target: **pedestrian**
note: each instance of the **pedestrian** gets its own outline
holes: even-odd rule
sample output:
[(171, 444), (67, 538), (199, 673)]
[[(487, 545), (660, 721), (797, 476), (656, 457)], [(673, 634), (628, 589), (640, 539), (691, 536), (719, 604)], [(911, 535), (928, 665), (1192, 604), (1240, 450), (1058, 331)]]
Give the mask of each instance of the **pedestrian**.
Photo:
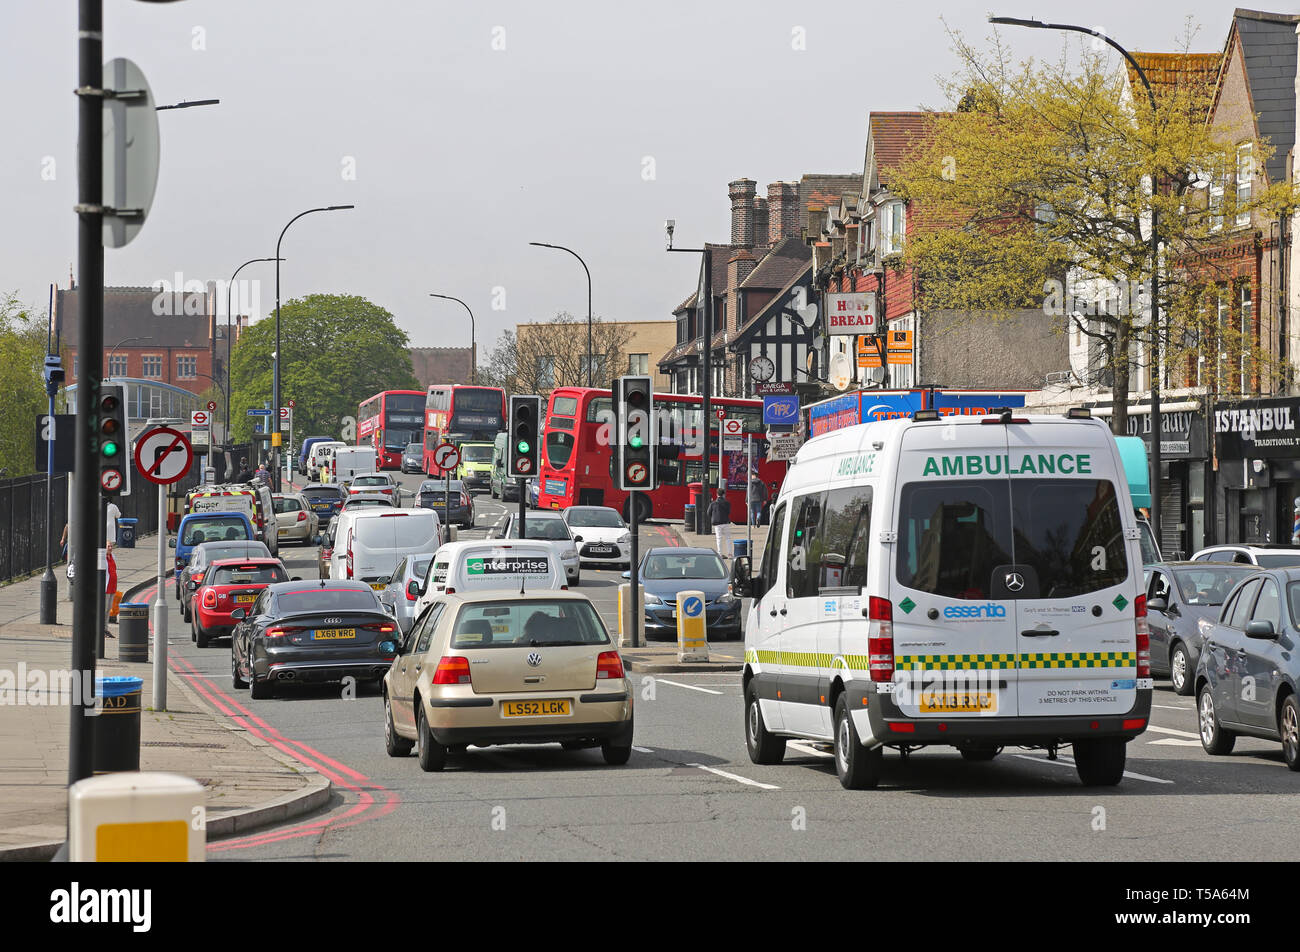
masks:
[(770, 525), (771, 521), (772, 513), (779, 492), (777, 482), (774, 480), (769, 483), (769, 490), (766, 501), (764, 505), (760, 522), (761, 525)]
[(67, 536), (68, 538), (68, 523), (65, 521), (60, 540), (60, 557), (61, 561), (67, 561), (68, 549)]
[[(117, 570), (115, 558), (113, 554), (118, 528), (118, 521), (121, 516), (120, 508), (114, 503), (110, 501), (106, 508), (107, 515), (106, 524), (106, 554), (107, 568), (106, 595), (108, 606), (108, 610), (111, 614), (113, 598), (117, 591)], [(115, 637), (111, 631), (105, 630), (105, 636), (109, 638)]]
[(715, 498), (708, 508), (708, 516), (715, 533), (717, 550), (720, 556), (727, 557), (726, 547), (731, 519), (729, 503), (723, 491), (717, 489)]
[(248, 461), (246, 457), (242, 457), (240, 461), (240, 467), (234, 479), (235, 483), (247, 483), (252, 481), (253, 474), (248, 465)]
[(752, 472), (749, 483), (749, 526), (760, 526), (761, 515), (767, 500), (768, 495), (766, 486), (756, 472)]

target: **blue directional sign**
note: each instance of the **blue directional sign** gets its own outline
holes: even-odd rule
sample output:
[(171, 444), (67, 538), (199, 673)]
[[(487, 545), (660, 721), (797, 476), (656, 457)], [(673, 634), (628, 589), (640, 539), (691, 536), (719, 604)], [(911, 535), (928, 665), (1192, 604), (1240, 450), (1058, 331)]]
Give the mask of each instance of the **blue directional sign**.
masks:
[(688, 617), (696, 617), (700, 615), (704, 608), (704, 603), (699, 597), (692, 597), (685, 600), (682, 605), (683, 613)]
[(247, 410), (247, 415), (254, 416), (270, 416), (272, 413), (271, 409), (267, 408), (253, 408)]

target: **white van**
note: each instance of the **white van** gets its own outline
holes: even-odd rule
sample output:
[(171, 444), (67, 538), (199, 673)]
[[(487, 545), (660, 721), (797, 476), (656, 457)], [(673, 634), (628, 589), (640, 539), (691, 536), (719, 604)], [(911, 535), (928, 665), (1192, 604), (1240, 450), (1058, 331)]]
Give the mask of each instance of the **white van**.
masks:
[(435, 597), (445, 592), (456, 593), (489, 589), (509, 591), (567, 590), (566, 572), (553, 544), (544, 541), (522, 540), (505, 542), (499, 541), (472, 540), (446, 543), (438, 549), (418, 590), (419, 600), (415, 610), (416, 618)]
[(330, 462), (330, 482), (345, 486), (357, 475), (376, 472), (380, 462), (372, 446), (343, 446), (334, 448)]
[(401, 559), (413, 553), (436, 550), (442, 543), (443, 535), (438, 513), (429, 510), (390, 510), (384, 507), (367, 507), (342, 511), (338, 516), (330, 572), (331, 578), (363, 580), (377, 590), (384, 588)]
[(839, 779), (846, 788), (872, 787), (879, 781), (884, 747), (956, 746), (966, 760), (991, 760), (1005, 745), (1055, 749), (1071, 743), (1078, 774), (1085, 785), (1116, 785), (1124, 772), (1126, 744), (1148, 725), (1152, 689), (1138, 530), (1115, 440), (1102, 422), (1074, 409), (1065, 417), (943, 417), (922, 411), (910, 418), (848, 427), (811, 440), (800, 449), (776, 502), (761, 563), (739, 560), (734, 586), (753, 599), (745, 630), (746, 741), (754, 763), (780, 763), (788, 737), (833, 742)]
[(316, 443), (312, 446), (309, 454), (307, 466), (307, 474), (309, 481), (327, 482), (326, 476), (329, 462), (335, 449), (346, 446), (346, 444), (340, 441)]

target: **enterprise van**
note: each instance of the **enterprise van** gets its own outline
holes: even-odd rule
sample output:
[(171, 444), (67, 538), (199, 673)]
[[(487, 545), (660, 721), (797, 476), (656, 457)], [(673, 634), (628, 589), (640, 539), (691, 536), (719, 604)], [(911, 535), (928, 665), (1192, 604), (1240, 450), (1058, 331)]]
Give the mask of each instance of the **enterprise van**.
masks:
[(1151, 706), (1152, 680), (1138, 528), (1115, 441), (1104, 423), (1074, 409), (1064, 417), (1013, 417), (1009, 410), (985, 417), (943, 417), (922, 410), (910, 418), (849, 427), (812, 439), (799, 450), (774, 507), (766, 547), (757, 565), (738, 558), (734, 586), (752, 599), (745, 629), (744, 684), (747, 750), (755, 764), (780, 763), (788, 737), (833, 743), (837, 773), (846, 789), (874, 787), (881, 776), (884, 747), (955, 746), (966, 760), (990, 760), (1007, 745), (1055, 750), (1071, 744), (1078, 774), (1084, 785), (1115, 785), (1123, 776), (1127, 743), (1146, 729)]
[(438, 548), (417, 591), (408, 587), (408, 597), (414, 590), (419, 598), (414, 614), (417, 619), (425, 607), (441, 594), (492, 589), (514, 592), (567, 589), (566, 571), (552, 544), (533, 540), (503, 541), (470, 540), (447, 543)]

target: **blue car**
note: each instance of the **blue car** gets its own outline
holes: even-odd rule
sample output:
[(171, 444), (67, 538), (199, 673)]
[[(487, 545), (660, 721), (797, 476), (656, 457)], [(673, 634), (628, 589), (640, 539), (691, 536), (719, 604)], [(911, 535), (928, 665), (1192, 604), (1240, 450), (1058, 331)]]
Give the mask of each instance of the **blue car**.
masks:
[(330, 520), (340, 512), (347, 497), (346, 491), (336, 484), (324, 483), (309, 483), (301, 490), (301, 494), (307, 499), (313, 512), (317, 515), (319, 524), (322, 528), (328, 525)]
[[(639, 563), (639, 580), (645, 591), (644, 617), (647, 640), (654, 636), (675, 639), (677, 630), (676, 611), (677, 593), (694, 589), (705, 594), (707, 635), (712, 638), (738, 638), (741, 633), (741, 599), (730, 592), (730, 574), (719, 555), (711, 548), (661, 547), (650, 549)], [(623, 578), (629, 578), (631, 573), (623, 573)]]
[(205, 542), (222, 541), (251, 541), (257, 538), (252, 524), (245, 512), (233, 511), (191, 513), (184, 516), (179, 524), (176, 537), (169, 540), (168, 545), (176, 550), (174, 562), (174, 573), (177, 599), (181, 597), (181, 579), (183, 570), (189, 565), (194, 549)]

